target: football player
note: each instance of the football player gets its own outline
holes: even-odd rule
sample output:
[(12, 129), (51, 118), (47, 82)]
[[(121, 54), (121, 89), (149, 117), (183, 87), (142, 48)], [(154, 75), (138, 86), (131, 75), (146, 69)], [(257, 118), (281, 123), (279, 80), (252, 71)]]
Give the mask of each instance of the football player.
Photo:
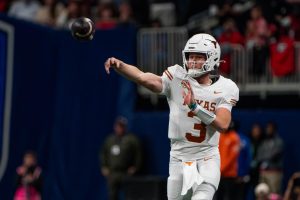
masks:
[(170, 140), (171, 144), (167, 193), (169, 200), (178, 200), (182, 199), (188, 190), (192, 189), (192, 200), (211, 200), (218, 187), (220, 176), (220, 157), (218, 147), (220, 132), (224, 132), (229, 126), (231, 119), (231, 109), (237, 102), (239, 98), (239, 89), (233, 81), (222, 76), (218, 76), (213, 78), (211, 74), (219, 67), (221, 53), (219, 44), (214, 37), (208, 34), (196, 34), (188, 40), (182, 53), (183, 57), (183, 66), (175, 65), (167, 68), (161, 76), (148, 72), (144, 72), (132, 65), (127, 64), (120, 60), (113, 57), (107, 59), (105, 63), (105, 70), (109, 75), (111, 67), (127, 78), (147, 88), (156, 93), (161, 94), (166, 96), (170, 108), (168, 136)]

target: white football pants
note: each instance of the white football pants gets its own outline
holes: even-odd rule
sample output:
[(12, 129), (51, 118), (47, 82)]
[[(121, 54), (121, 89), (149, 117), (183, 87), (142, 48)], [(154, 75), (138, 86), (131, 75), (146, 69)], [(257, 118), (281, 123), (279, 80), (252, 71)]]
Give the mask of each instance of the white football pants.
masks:
[[(197, 160), (197, 167), (200, 174), (204, 179), (204, 182), (199, 185), (195, 184), (192, 188), (193, 191), (192, 200), (212, 200), (215, 192), (218, 187), (220, 179), (220, 155), (213, 155), (215, 156), (210, 156), (204, 159)], [(181, 200), (184, 198), (181, 194), (182, 187), (183, 181), (183, 169), (182, 161), (173, 157), (170, 157), (169, 170), (169, 175), (168, 179), (167, 190), (168, 200)]]

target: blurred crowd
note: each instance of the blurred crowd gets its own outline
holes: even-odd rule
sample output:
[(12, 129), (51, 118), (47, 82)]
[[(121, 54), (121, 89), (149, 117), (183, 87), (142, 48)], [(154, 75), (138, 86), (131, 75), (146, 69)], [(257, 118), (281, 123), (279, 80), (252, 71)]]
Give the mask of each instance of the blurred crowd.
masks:
[[(197, 32), (201, 31), (210, 32), (217, 37), (221, 37), (222, 33), (229, 30), (234, 29), (234, 40), (230, 42), (241, 43), (248, 45), (253, 45), (256, 43), (263, 45), (268, 37), (281, 28), (289, 28), (288, 35), (292, 37), (296, 40), (300, 40), (300, 24), (299, 20), (300, 8), (300, 2), (284, 0), (258, 1), (252, 0), (248, 1), (242, 0), (206, 0), (202, 1), (192, 0), (181, 1), (181, 0), (82, 0), (0, 0), (0, 12), (4, 12), (11, 16), (43, 24), (54, 27), (63, 27), (70, 21), (75, 18), (82, 16), (91, 18), (97, 25), (97, 29), (110, 29), (121, 23), (130, 23), (138, 25), (138, 27), (161, 26), (187, 26), (191, 32)], [(225, 40), (224, 35), (221, 39)]]
[(300, 0), (272, 0), (268, 1), (242, 0), (222, 0), (218, 1), (214, 0), (188, 0), (184, 1), (178, 0), (0, 0), (0, 12), (5, 12), (10, 16), (38, 23), (56, 28), (68, 28), (74, 19), (82, 16), (91, 18), (95, 22), (96, 28), (102, 30), (113, 29), (119, 26), (150, 27), (185, 26), (191, 35), (195, 33), (206, 32), (215, 36), (221, 44), (223, 57), (226, 62), (221, 63), (220, 72), (225, 75), (230, 73), (230, 55), (233, 45), (240, 45), (244, 47), (253, 49), (253, 66), (250, 72), (257, 76), (263, 76), (266, 69), (267, 62), (270, 61), (273, 76), (278, 77), (286, 76), (294, 73), (296, 69), (294, 48), (295, 42), (300, 40)]
[(249, 133), (245, 133), (239, 129), (239, 125), (236, 121), (231, 123), (229, 129), (225, 133), (221, 134), (219, 147), (221, 159), (221, 178), (220, 183), (215, 200), (239, 200), (243, 199), (270, 200), (295, 200), (300, 198), (299, 186), (300, 175), (296, 172), (292, 175), (287, 186), (283, 185), (283, 169), (284, 143), (279, 135), (276, 123), (271, 121), (264, 125), (265, 127), (258, 123), (253, 124)]
[[(10, 16), (56, 28), (68, 28), (71, 22), (78, 17), (88, 17), (94, 21), (97, 29), (112, 29), (121, 24), (143, 24), (145, 23), (143, 11), (143, 3), (131, 1), (132, 2), (126, 1), (119, 2), (115, 1), (101, 0), (97, 1), (93, 0), (12, 0), (8, 1), (3, 1), (0, 5), (0, 11), (7, 13)], [(133, 12), (133, 9), (139, 10), (141, 12)]]
[[(237, 122), (231, 122), (229, 129), (225, 133), (221, 134), (219, 147), (221, 159), (221, 179), (216, 200), (222, 200), (247, 199), (247, 197), (254, 200), (255, 193), (255, 189), (259, 183), (265, 184), (267, 188), (272, 188), (271, 192), (279, 195), (281, 187), (282, 167), (282, 158), (283, 146), (282, 141), (278, 136), (275, 128), (275, 124), (271, 122), (267, 124), (265, 134), (260, 124), (253, 124), (252, 128), (249, 134), (246, 134), (239, 130)], [(274, 172), (265, 179), (264, 175), (266, 171), (270, 172)]]

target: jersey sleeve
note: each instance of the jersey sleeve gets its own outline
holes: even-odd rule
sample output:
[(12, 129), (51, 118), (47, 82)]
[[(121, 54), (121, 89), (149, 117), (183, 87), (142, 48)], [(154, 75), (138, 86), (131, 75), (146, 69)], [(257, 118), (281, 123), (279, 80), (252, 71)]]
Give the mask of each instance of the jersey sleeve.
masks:
[(171, 83), (174, 77), (175, 67), (176, 66), (170, 66), (172, 67), (168, 67), (163, 73), (161, 77), (162, 79), (162, 84), (163, 88), (161, 93), (159, 94), (163, 95), (168, 96), (166, 97), (170, 96), (170, 89)]
[(225, 94), (221, 100), (218, 106), (218, 108), (225, 108), (229, 110), (230, 112), (232, 109), (232, 107), (236, 105), (239, 99), (239, 89), (235, 83), (231, 81), (228, 85), (226, 89), (227, 92)]

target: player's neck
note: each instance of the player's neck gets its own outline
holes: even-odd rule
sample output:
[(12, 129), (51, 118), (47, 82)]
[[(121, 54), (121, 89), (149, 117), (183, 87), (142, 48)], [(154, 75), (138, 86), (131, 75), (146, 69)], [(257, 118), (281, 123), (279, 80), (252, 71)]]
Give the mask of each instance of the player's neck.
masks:
[(212, 84), (212, 80), (210, 78), (208, 73), (199, 77), (196, 77), (195, 79), (199, 84), (206, 85), (211, 85)]

